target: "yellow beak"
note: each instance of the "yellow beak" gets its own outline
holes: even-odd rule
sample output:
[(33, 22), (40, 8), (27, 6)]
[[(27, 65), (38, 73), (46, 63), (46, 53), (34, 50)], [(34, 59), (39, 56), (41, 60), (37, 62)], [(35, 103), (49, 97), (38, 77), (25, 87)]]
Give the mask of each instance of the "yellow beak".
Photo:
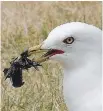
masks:
[(28, 51), (28, 55), (30, 55), (39, 51), (40, 53), (42, 44), (39, 45), (35, 46), (29, 48)]
[[(42, 44), (40, 44), (29, 48), (28, 51), (28, 55), (30, 55), (41, 52), (47, 52), (49, 50), (45, 49), (41, 49)], [(44, 57), (43, 56), (37, 59), (34, 60), (39, 63), (40, 63), (45, 61), (49, 59), (49, 57), (48, 56)]]

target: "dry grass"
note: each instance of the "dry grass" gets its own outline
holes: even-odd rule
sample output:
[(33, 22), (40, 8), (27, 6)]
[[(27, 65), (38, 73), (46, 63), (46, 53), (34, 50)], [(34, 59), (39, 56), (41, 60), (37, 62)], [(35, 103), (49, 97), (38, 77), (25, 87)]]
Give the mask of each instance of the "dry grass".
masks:
[[(102, 14), (102, 6), (101, 2), (2, 2), (1, 12), (2, 14), (2, 28), (1, 32), (2, 39), (1, 37), (2, 42), (1, 47), (2, 45), (2, 70), (9, 65), (9, 61), (10, 61), (12, 57), (16, 57), (17, 56), (25, 49), (31, 46), (41, 43), (47, 36), (50, 31), (55, 27), (61, 24), (68, 22), (75, 21), (79, 21), (89, 23), (101, 28)], [(24, 77), (24, 81), (26, 82), (23, 87), (15, 89), (10, 86), (9, 83), (2, 78), (2, 111), (67, 111), (66, 107), (63, 100), (62, 91), (62, 78), (63, 78), (60, 65), (59, 64), (55, 62), (50, 61), (43, 64), (44, 68), (40, 68), (40, 71), (35, 71), (34, 69), (30, 69), (29, 72), (24, 71), (23, 75)]]

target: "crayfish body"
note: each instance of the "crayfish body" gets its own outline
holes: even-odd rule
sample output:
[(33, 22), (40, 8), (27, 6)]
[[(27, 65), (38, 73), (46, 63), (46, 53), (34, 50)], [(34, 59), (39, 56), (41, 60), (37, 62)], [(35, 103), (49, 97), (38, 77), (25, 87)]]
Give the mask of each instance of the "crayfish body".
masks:
[(10, 68), (5, 68), (3, 72), (4, 72), (5, 79), (10, 78), (10, 82), (11, 81), (13, 86), (16, 87), (21, 87), (24, 83), (22, 77), (22, 72), (25, 68), (27, 70), (32, 67), (33, 67), (37, 70), (38, 70), (38, 66), (41, 66), (39, 63), (34, 61), (35, 60), (30, 60), (28, 57), (27, 51), (24, 52), (20, 55), (21, 56), (14, 59), (14, 60), (10, 62)]

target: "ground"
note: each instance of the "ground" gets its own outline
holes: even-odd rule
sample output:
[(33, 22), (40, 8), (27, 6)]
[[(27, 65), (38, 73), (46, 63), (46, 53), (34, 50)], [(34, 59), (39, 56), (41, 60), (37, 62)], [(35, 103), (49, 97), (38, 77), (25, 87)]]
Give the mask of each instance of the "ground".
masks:
[[(76, 21), (84, 22), (90, 24), (92, 24), (100, 28), (102, 27), (102, 3), (100, 2), (2, 2), (1, 5), (1, 15), (2, 13), (1, 22), (1, 66), (2, 72), (4, 68), (9, 66), (9, 63), (13, 57), (17, 57), (23, 50), (40, 43), (44, 40), (45, 40), (48, 34), (52, 29), (61, 24), (69, 22)], [(59, 63), (51, 61), (47, 61), (49, 62), (42, 63), (43, 67), (39, 67), (40, 71), (37, 71), (33, 68), (28, 71), (29, 72), (25, 71), (23, 72), (23, 76), (25, 84), (20, 88), (12, 88), (9, 83), (9, 82), (4, 80), (3, 73), (1, 74), (2, 76), (1, 85), (2, 83), (1, 94), (2, 92), (1, 99), (1, 107), (2, 111), (67, 111), (65, 103), (63, 99), (62, 88), (62, 78), (63, 80), (62, 68)], [(38, 56), (36, 55), (33, 56), (36, 57), (40, 56), (40, 53)]]

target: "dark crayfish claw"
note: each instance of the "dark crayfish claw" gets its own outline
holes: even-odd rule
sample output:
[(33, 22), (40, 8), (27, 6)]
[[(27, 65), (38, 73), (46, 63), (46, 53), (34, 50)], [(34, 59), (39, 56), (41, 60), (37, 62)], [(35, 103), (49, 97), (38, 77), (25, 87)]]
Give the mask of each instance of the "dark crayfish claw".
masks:
[(5, 80), (8, 78), (10, 78), (10, 74), (8, 72), (9, 68), (6, 68), (2, 71), (4, 72)]

